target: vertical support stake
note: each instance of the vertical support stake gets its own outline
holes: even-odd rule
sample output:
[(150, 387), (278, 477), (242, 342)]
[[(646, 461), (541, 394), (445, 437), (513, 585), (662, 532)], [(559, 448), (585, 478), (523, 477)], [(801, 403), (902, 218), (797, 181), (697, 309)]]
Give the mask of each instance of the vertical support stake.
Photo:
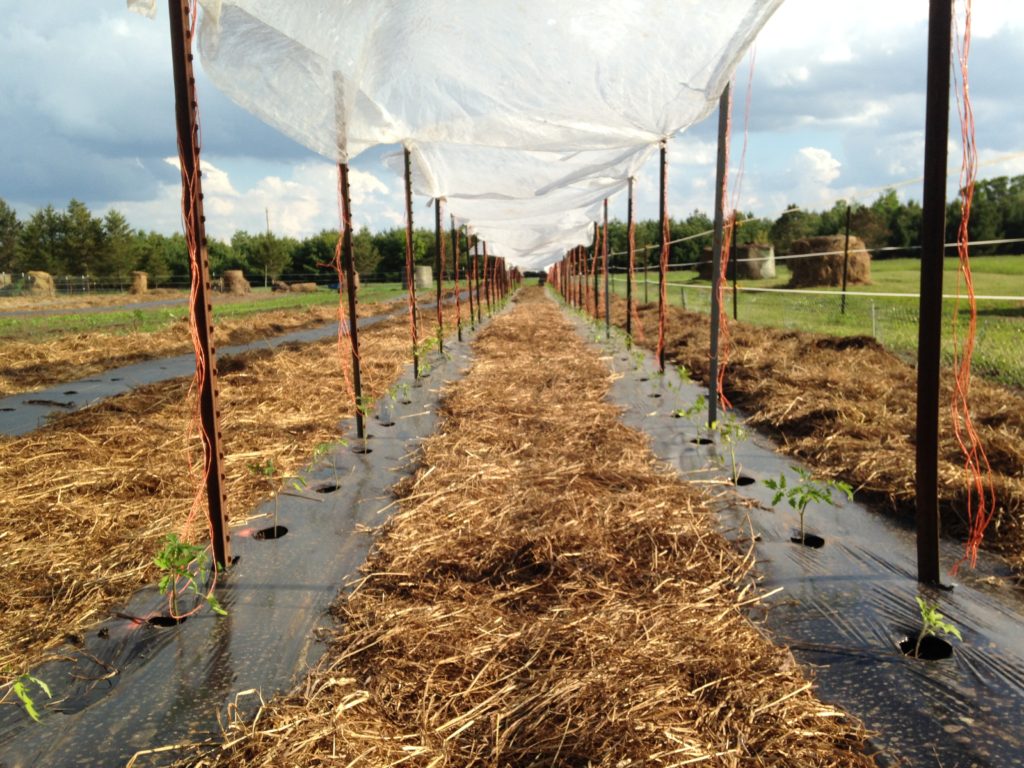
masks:
[(916, 432), (916, 512), (918, 581), (929, 584), (939, 584), (938, 431), (940, 352), (945, 216), (945, 203), (950, 75), (952, 0), (930, 0), (929, 20), (922, 228), (921, 232), (922, 252), (921, 263)]
[(730, 85), (726, 84), (719, 101), (718, 129), (713, 246), (712, 251), (712, 282), (710, 320), (711, 325), (708, 409), (708, 428), (717, 422), (717, 411), (719, 400), (718, 386), (720, 365), (719, 358), (720, 324), (722, 289), (721, 284), (722, 280), (721, 269), (724, 238), (724, 189), (728, 151), (727, 139), (730, 104)]
[(230, 564), (231, 554), (221, 433), (219, 425), (217, 362), (212, 339), (212, 306), (209, 295), (210, 280), (200, 164), (199, 132), (190, 27), (191, 27), (189, 0), (180, 0), (169, 5), (171, 47), (175, 100), (176, 123), (183, 190), (182, 198), (187, 237), (191, 235), (190, 257), (193, 261), (194, 297), (191, 306), (198, 336), (197, 366), (206, 370), (199, 396), (202, 437), (209, 519), (211, 529), (213, 558), (218, 567), (225, 568)]

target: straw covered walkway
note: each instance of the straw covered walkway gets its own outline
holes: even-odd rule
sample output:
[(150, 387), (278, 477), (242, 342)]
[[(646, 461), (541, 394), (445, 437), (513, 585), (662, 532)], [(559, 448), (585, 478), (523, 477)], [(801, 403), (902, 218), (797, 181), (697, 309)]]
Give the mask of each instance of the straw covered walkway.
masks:
[(441, 426), (425, 443), (420, 471), (399, 490), (400, 510), (378, 531), (378, 546), (358, 579), (334, 605), (340, 622), (322, 662), (291, 695), (270, 701), (254, 723), (234, 723), (224, 735), (230, 745), (200, 759), (202, 765), (527, 766), (869, 766), (874, 762), (858, 752), (865, 733), (848, 716), (819, 700), (787, 650), (770, 645), (744, 615), (755, 598), (750, 571), (752, 555), (734, 550), (717, 532), (704, 495), (655, 462), (643, 435), (622, 425), (617, 409), (606, 402), (611, 373), (541, 289), (527, 289), (476, 339), (473, 369), (445, 393)]

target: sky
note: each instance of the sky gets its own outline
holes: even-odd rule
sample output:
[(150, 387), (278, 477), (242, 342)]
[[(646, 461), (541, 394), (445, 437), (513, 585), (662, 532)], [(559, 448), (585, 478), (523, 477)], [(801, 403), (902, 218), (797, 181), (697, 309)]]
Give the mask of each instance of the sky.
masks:
[[(7, 31), (0, 55), (0, 196), (24, 218), (47, 203), (63, 209), (75, 197), (99, 215), (112, 207), (124, 213), (133, 227), (168, 234), (181, 230), (169, 40), (164, 1), (155, 21), (127, 11), (124, 0), (48, 0), (44, 3), (0, 0)], [(744, 133), (748, 141), (737, 207), (773, 219), (791, 202), (810, 209), (827, 208), (840, 199), (869, 203), (891, 185), (904, 197), (921, 198), (928, 0), (859, 0), (850, 4), (817, 0), (786, 0), (759, 35), (755, 48), (749, 114), (745, 108), (750, 59), (740, 63), (734, 84), (732, 165), (734, 186)], [(269, 224), (275, 233), (300, 238), (338, 225), (335, 166), (279, 134), (230, 102), (202, 75), (201, 64), (197, 84), (203, 130), (203, 162), (208, 234), (226, 240), (237, 230), (261, 231)], [(1020, 0), (975, 0), (973, 11), (970, 83), (981, 163), (979, 178), (1024, 174), (1024, 102), (1016, 79), (1024, 69), (1024, 3)], [(696, 208), (710, 213), (713, 206), (716, 118), (715, 114), (670, 141), (670, 214), (683, 218)], [(377, 147), (351, 160), (354, 223), (378, 231), (404, 224), (402, 182), (381, 160), (398, 147)], [(641, 219), (657, 216), (657, 167), (651, 161), (638, 177), (637, 204)], [(951, 115), (950, 194), (955, 190), (959, 163), (959, 127)], [(622, 194), (610, 203), (611, 216), (625, 219), (626, 200)], [(421, 223), (430, 223), (425, 197), (414, 202)]]

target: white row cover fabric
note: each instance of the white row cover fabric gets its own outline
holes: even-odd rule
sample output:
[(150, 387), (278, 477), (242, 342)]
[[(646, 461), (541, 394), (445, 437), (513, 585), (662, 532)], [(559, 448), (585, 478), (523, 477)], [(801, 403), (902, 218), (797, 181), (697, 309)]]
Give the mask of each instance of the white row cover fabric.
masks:
[[(624, 183), (655, 144), (709, 115), (748, 45), (783, 0), (560, 0), (556, 3), (492, 0), (204, 0), (198, 43), (204, 68), (217, 87), (244, 108), (310, 149), (337, 162), (346, 162), (371, 146), (399, 143), (415, 149), (419, 190), (434, 197), (445, 197), (466, 221), (504, 222), (510, 229), (548, 202), (551, 215), (591, 208), (590, 191)], [(127, 0), (131, 8), (150, 13), (155, 0)], [(557, 241), (570, 229), (552, 224), (550, 241)], [(507, 208), (498, 201), (536, 199)], [(459, 198), (482, 201), (468, 208), (455, 201)], [(550, 196), (563, 188), (580, 193)]]

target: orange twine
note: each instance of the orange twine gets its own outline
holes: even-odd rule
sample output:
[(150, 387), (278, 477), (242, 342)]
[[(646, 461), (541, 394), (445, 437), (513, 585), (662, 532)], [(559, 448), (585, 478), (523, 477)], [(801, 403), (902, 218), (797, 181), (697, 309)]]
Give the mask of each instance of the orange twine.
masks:
[[(969, 531), (964, 554), (951, 569), (955, 576), (960, 566), (966, 562), (975, 567), (979, 547), (996, 508), (996, 498), (988, 459), (972, 420), (970, 409), (971, 364), (976, 334), (977, 308), (970, 265), (969, 242), (969, 223), (977, 170), (977, 152), (973, 111), (969, 90), (968, 63), (971, 35), (971, 0), (965, 0), (963, 40), (955, 33), (960, 79), (955, 88), (962, 143), (962, 162), (960, 176), (961, 205), (962, 211), (957, 237), (959, 267), (957, 277), (956, 297), (952, 317), (953, 362), (954, 384), (951, 405), (951, 414), (954, 433), (965, 461)], [(961, 283), (966, 291), (969, 315), (966, 337), (961, 341), (959, 334)]]

